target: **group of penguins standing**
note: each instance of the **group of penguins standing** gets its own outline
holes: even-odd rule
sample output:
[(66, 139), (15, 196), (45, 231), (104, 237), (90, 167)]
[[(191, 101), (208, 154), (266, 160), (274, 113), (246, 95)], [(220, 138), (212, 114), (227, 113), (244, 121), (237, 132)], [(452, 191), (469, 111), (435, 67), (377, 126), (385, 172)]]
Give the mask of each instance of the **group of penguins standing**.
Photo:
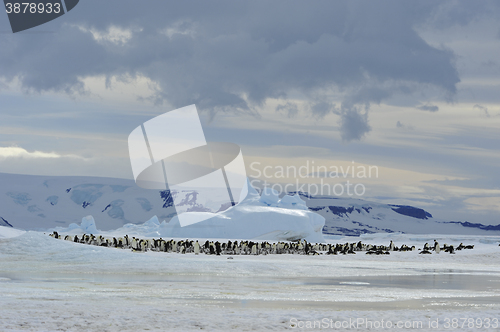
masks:
[[(356, 254), (356, 252), (365, 252), (370, 255), (388, 255), (392, 251), (416, 251), (415, 246), (410, 247), (404, 244), (398, 248), (391, 239), (390, 246), (365, 244), (360, 241), (351, 243), (339, 244), (311, 244), (304, 240), (296, 242), (284, 242), (270, 243), (266, 241), (261, 242), (245, 241), (233, 241), (223, 242), (206, 240), (203, 244), (195, 240), (165, 240), (161, 238), (157, 239), (141, 239), (130, 236), (106, 238), (101, 235), (86, 234), (73, 236), (67, 235), (63, 237), (55, 231), (49, 235), (54, 238), (83, 244), (108, 247), (127, 249), (137, 252), (155, 251), (162, 252), (170, 252), (183, 254), (187, 253), (217, 255), (252, 255), (285, 254), (320, 255)], [(454, 247), (445, 245), (442, 250), (436, 240), (433, 249), (426, 243), (420, 254), (431, 254), (431, 249), (437, 253), (443, 250), (454, 254)], [(473, 249), (473, 245), (465, 246), (461, 243), (455, 250), (468, 249)]]
[(434, 240), (434, 244), (432, 247), (427, 243), (425, 243), (423, 250), (418, 253), (421, 254), (432, 254), (431, 250), (432, 251), (436, 253), (440, 253), (442, 251), (452, 254), (455, 254), (455, 250), (470, 249), (474, 249), (474, 245), (463, 245), (463, 243), (459, 243), (461, 244), (455, 248), (451, 245), (444, 244), (442, 248), (436, 240)]

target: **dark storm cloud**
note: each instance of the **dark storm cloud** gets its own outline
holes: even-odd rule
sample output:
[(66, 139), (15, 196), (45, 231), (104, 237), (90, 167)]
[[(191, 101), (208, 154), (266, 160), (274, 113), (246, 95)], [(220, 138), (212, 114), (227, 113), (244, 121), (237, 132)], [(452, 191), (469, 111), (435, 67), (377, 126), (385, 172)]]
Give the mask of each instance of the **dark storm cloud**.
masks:
[(498, 19), (499, 15), (500, 3), (497, 1), (478, 1), (474, 2), (466, 0), (453, 0), (449, 1), (442, 1), (429, 16), (427, 20), (427, 23), (438, 29), (444, 29), (456, 25), (465, 26), (481, 17), (488, 17)]
[(355, 107), (344, 107), (343, 105), (341, 112), (340, 129), (342, 141), (346, 141), (359, 140), (365, 136), (371, 129), (371, 127), (368, 123), (368, 111), (366, 110), (363, 112)]
[(294, 117), (298, 114), (299, 110), (297, 104), (289, 102), (285, 103), (287, 104), (282, 104), (277, 106), (276, 109), (277, 112), (285, 112), (289, 118), (293, 118)]
[(488, 108), (478, 104), (475, 104), (473, 107), (474, 110), (476, 110), (476, 109), (481, 111), (482, 112), (483, 112), (486, 117), (490, 117), (490, 112), (489, 114)]
[[(452, 52), (428, 45), (414, 30), (415, 25), (424, 23), (441, 11), (451, 12), (434, 1), (405, 2), (397, 1), (317, 1), (313, 3), (298, 1), (164, 1), (88, 0), (82, 2), (70, 13), (45, 25), (42, 29), (58, 31), (53, 34), (1, 35), (0, 40), (0, 76), (10, 79), (18, 77), (24, 89), (41, 92), (53, 90), (79, 94), (83, 92), (82, 78), (95, 75), (144, 75), (158, 82), (160, 87), (152, 101), (160, 105), (165, 99), (175, 107), (196, 103), (200, 109), (214, 113), (221, 111), (249, 111), (263, 104), (266, 98), (286, 98), (293, 90), (309, 96), (312, 113), (317, 116), (325, 115), (333, 109), (326, 101), (329, 87), (342, 91), (345, 105), (339, 112), (342, 138), (347, 141), (361, 139), (370, 129), (367, 112), (358, 111), (372, 103), (379, 103), (397, 93), (413, 93), (422, 85), (431, 85), (453, 95), (459, 81)], [(131, 33), (109, 39), (103, 37), (113, 25)], [(295, 109), (287, 107), (288, 116), (296, 114)]]
[(325, 102), (318, 102), (311, 105), (311, 111), (313, 115), (314, 116), (318, 118), (322, 118), (324, 117), (331, 112), (334, 112), (338, 114), (340, 113), (335, 109), (335, 105)]
[(415, 128), (411, 125), (407, 125), (401, 122), (402, 121), (397, 121), (396, 126), (397, 128), (407, 130), (414, 130)]
[(437, 112), (439, 109), (439, 107), (434, 105), (428, 104), (424, 104), (426, 105), (421, 105), (416, 107), (417, 109), (425, 111), (433, 112)]

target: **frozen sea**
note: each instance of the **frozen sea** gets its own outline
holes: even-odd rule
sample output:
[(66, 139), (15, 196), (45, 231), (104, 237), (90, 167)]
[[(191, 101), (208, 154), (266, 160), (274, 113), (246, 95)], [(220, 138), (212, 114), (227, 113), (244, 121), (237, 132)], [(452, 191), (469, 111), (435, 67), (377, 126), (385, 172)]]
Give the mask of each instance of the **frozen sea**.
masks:
[(164, 331), (211, 330), (215, 331), (238, 330), (354, 330), (500, 331), (500, 237), (390, 234), (328, 239), (330, 243), (363, 242), (388, 245), (391, 238), (396, 245), (407, 244), (421, 248), (425, 242), (433, 243), (434, 238), (442, 244), (475, 244), (475, 249), (458, 251), (453, 255), (445, 253), (419, 256), (418, 252), (393, 252), (389, 255), (373, 256), (364, 254), (329, 256), (275, 255), (259, 256), (219, 256), (149, 252), (138, 253), (127, 250), (90, 246), (54, 239), (41, 232), (24, 232), (2, 228), (0, 235), (0, 331)]

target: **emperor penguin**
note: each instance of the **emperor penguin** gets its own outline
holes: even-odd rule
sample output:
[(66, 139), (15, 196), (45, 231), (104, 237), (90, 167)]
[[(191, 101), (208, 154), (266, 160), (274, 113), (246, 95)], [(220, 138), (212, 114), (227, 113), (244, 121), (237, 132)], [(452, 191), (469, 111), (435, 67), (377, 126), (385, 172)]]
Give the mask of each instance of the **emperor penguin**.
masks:
[(139, 242), (139, 250), (145, 252), (147, 251), (147, 245), (146, 240), (142, 239)]
[(390, 242), (390, 246), (389, 247), (390, 251), (394, 251), (395, 246), (392, 240)]
[(216, 255), (220, 255), (221, 253), (221, 245), (219, 241), (216, 241), (215, 243), (215, 247)]
[(138, 247), (137, 239), (134, 237), (133, 236), (131, 243), (132, 250), (136, 250), (140, 249)]
[(200, 246), (198, 241), (197, 239), (194, 245), (194, 251), (195, 255), (198, 255), (200, 252)]
[(256, 244), (254, 244), (251, 249), (251, 254), (253, 255), (257, 255), (257, 248)]
[(298, 246), (298, 250), (301, 251), (302, 251), (304, 247), (303, 246), (301, 242), (299, 242)]
[(440, 252), (440, 248), (439, 244), (435, 239), (434, 242), (435, 240), (434, 245), (434, 249), (436, 253), (439, 253)]

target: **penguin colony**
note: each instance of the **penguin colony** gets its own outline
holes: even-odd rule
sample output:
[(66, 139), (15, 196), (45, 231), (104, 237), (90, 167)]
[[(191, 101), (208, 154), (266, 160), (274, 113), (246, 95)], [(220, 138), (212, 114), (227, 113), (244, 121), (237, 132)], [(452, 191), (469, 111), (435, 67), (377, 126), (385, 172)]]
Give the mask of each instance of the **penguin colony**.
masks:
[[(203, 244), (193, 240), (181, 240), (147, 239), (131, 238), (126, 235), (122, 237), (106, 238), (100, 235), (86, 234), (80, 236), (60, 235), (55, 230), (50, 236), (54, 238), (83, 244), (124, 249), (130, 249), (136, 252), (156, 251), (161, 252), (170, 252), (183, 254), (187, 253), (217, 255), (252, 255), (285, 254), (320, 255), (356, 254), (356, 252), (364, 252), (370, 255), (389, 255), (391, 251), (416, 251), (415, 246), (410, 247), (404, 244), (398, 248), (391, 240), (389, 246), (365, 244), (360, 241), (351, 243), (339, 244), (311, 244), (304, 240), (296, 242), (284, 242), (270, 243), (266, 241), (260, 242), (242, 241), (215, 242), (206, 240)], [(464, 246), (462, 243), (457, 247), (445, 245), (441, 248), (436, 240), (432, 248), (427, 242), (420, 254), (431, 254), (434, 250), (437, 254), (442, 250), (449, 253), (454, 254), (456, 250), (473, 249), (473, 245)]]
[(432, 254), (431, 250), (432, 251), (436, 253), (441, 253), (439, 252), (443, 251), (454, 255), (456, 250), (470, 249), (474, 249), (474, 245), (463, 245), (463, 243), (460, 243), (456, 248), (452, 245), (449, 245), (445, 244), (441, 247), (438, 242), (434, 239), (434, 244), (432, 247), (428, 244), (430, 243), (425, 243), (423, 250), (418, 253), (421, 254)]

